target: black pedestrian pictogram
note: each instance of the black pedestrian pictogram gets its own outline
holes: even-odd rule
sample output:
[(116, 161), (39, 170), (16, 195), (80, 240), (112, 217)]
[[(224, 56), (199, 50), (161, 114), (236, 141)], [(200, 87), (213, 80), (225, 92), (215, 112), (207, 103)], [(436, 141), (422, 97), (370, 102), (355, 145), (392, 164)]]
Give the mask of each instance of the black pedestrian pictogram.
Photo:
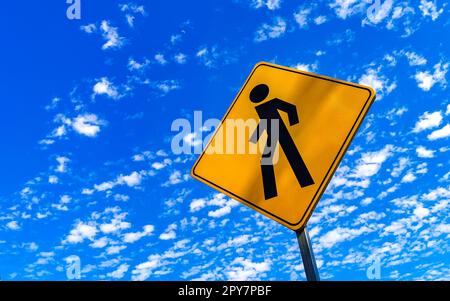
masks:
[[(290, 126), (298, 124), (299, 120), (296, 106), (280, 99), (274, 98), (255, 107), (259, 117), (260, 121), (257, 127), (249, 139), (253, 144), (257, 142), (265, 130), (267, 134), (267, 140), (261, 161), (261, 167), (265, 198), (266, 200), (278, 196), (277, 190), (273, 162), (276, 144), (279, 143), (301, 187), (304, 187), (315, 184), (289, 132), (280, 115), (279, 110), (287, 113)], [(250, 94), (250, 100), (254, 103), (260, 103), (269, 95), (269, 87), (264, 84), (259, 84), (253, 88)], [(278, 122), (278, 135), (273, 136), (272, 121)], [(270, 145), (272, 141), (275, 145)]]

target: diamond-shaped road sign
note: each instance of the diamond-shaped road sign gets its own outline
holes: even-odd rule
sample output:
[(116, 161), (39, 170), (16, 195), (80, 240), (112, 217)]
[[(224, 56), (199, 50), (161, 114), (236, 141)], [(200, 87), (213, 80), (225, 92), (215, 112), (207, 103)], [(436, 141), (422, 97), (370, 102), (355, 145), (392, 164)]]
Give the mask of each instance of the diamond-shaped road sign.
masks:
[(256, 65), (222, 120), (211, 139), (192, 168), (191, 175), (195, 178), (295, 231), (304, 227), (327, 186), (375, 98), (375, 93), (372, 88), (278, 65), (263, 62)]

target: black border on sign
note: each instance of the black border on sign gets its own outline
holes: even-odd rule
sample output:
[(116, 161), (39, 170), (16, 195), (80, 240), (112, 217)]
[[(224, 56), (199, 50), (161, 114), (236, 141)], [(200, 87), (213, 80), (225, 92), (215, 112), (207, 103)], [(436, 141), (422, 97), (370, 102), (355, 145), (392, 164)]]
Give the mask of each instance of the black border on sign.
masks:
[[(316, 204), (324, 192), (326, 187), (330, 181), (340, 162), (343, 158), (346, 150), (350, 144), (356, 134), (357, 130), (362, 122), (362, 118), (358, 125), (358, 123), (364, 111), (368, 111), (367, 104), (373, 103), (375, 94), (372, 90), (367, 87), (326, 77), (304, 72), (299, 70), (295, 70), (280, 66), (261, 62), (256, 65), (247, 79), (240, 91), (222, 119), (215, 132), (197, 160), (192, 169), (192, 174), (196, 177), (208, 183), (212, 186), (224, 191), (245, 203), (249, 204), (261, 211), (293, 227), (301, 224), (308, 212), (312, 213), (311, 206)], [(305, 212), (301, 218), (297, 223), (292, 223), (283, 219), (245, 199), (199, 175), (194, 171), (202, 158), (206, 150), (214, 139), (218, 131), (221, 127), (245, 88), (254, 73), (260, 66), (265, 66), (299, 74), (315, 78), (349, 86), (368, 91), (369, 95), (350, 130), (325, 176), (316, 191)], [(340, 159), (336, 166), (335, 164), (338, 159)], [(353, 137), (350, 135), (354, 131)], [(317, 194), (321, 191), (320, 195)], [(373, 101), (369, 103), (371, 99)], [(345, 145), (347, 148), (344, 149)]]

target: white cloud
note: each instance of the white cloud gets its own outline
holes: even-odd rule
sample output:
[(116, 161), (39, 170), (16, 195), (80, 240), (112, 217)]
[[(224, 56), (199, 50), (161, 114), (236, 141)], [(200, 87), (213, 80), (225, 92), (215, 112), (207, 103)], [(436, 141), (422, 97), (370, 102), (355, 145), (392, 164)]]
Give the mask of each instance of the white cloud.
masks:
[(125, 16), (128, 24), (130, 27), (134, 27), (135, 16), (129, 14), (125, 14), (127, 15)]
[(436, 229), (438, 233), (450, 233), (450, 224), (441, 224), (437, 226)]
[(365, 206), (366, 206), (372, 203), (374, 199), (370, 197), (363, 199), (361, 202), (362, 205)]
[[(95, 248), (103, 248), (110, 244), (111, 246), (105, 250), (109, 254), (115, 254), (126, 248), (126, 246), (118, 245), (116, 241), (107, 236), (102, 236), (96, 239), (97, 234), (115, 235), (116, 236), (122, 237), (122, 231), (131, 227), (131, 224), (125, 220), (128, 212), (122, 212), (120, 208), (117, 206), (115, 207), (108, 207), (102, 212), (93, 212), (90, 217), (90, 220), (85, 222), (79, 221), (76, 224), (67, 236), (63, 242), (64, 244), (68, 243), (73, 244), (81, 243), (85, 240), (91, 241), (90, 247)], [(145, 227), (144, 230), (150, 232), (151, 228)]]
[(389, 66), (396, 66), (397, 62), (396, 58), (392, 55), (391, 54), (387, 54), (383, 57), (384, 58), (382, 59), (387, 61)]
[(315, 55), (318, 56), (322, 56), (326, 54), (326, 51), (320, 50), (319, 50), (315, 52)]
[(202, 137), (198, 137), (199, 135), (195, 132), (194, 132), (186, 134), (183, 138), (183, 141), (187, 143), (190, 146), (197, 146), (202, 144), (203, 142), (201, 138)]
[(115, 271), (108, 273), (108, 277), (115, 278), (115, 279), (119, 279), (123, 278), (125, 274), (128, 270), (129, 269), (129, 265), (125, 263), (123, 264), (121, 264)]
[(128, 195), (120, 194), (115, 194), (114, 196), (114, 200), (118, 201), (125, 202), (129, 201), (130, 197)]
[(377, 24), (381, 22), (390, 15), (390, 13), (392, 9), (393, 4), (393, 0), (384, 0), (378, 8), (374, 9), (372, 9), (371, 5), (367, 10), (367, 19), (363, 20), (363, 24), (371, 24), (369, 23)]
[(130, 223), (125, 221), (126, 213), (117, 213), (116, 208), (112, 208), (107, 212), (113, 212), (113, 216), (109, 222), (105, 223), (99, 225), (99, 229), (105, 234), (113, 233), (117, 233), (123, 230), (128, 229), (132, 226)]
[(121, 48), (124, 44), (124, 38), (120, 37), (118, 33), (117, 28), (115, 27), (110, 26), (109, 22), (104, 20), (101, 24), (100, 28), (102, 32), (102, 35), (106, 42), (103, 44), (102, 48), (103, 50), (112, 49), (116, 49)]
[(265, 7), (270, 10), (274, 10), (279, 9), (281, 4), (281, 0), (252, 0), (252, 3), (253, 7), (257, 8)]
[[(407, 5), (405, 6), (396, 6), (393, 11), (392, 15), (392, 19), (395, 20), (400, 18), (406, 14), (409, 13), (414, 13), (414, 9), (411, 7)], [(390, 25), (393, 26), (393, 24)]]
[(48, 182), (50, 184), (57, 184), (59, 180), (57, 176), (51, 175), (50, 177), (49, 175)]
[(447, 124), (442, 128), (434, 131), (427, 136), (428, 139), (431, 140), (435, 140), (445, 138), (450, 136), (450, 124)]
[(38, 250), (39, 249), (39, 245), (34, 242), (28, 242), (26, 243), (22, 243), (21, 247), (27, 249), (25, 250), (33, 251), (33, 252)]
[(144, 236), (141, 235), (141, 232), (132, 232), (130, 233), (126, 233), (124, 236), (123, 241), (126, 243), (133, 243), (137, 241)]
[(141, 14), (141, 15), (145, 15), (146, 14), (145, 9), (143, 5), (137, 5), (133, 3), (129, 3), (127, 4), (120, 4), (119, 7), (123, 12), (131, 12)]
[(137, 241), (146, 236), (149, 236), (153, 234), (154, 230), (154, 226), (152, 225), (147, 225), (143, 227), (143, 231), (139, 232), (133, 232), (127, 233), (123, 235), (123, 241), (127, 243), (133, 243)]
[(425, 91), (429, 91), (436, 83), (438, 83), (443, 87), (445, 87), (447, 82), (446, 81), (446, 72), (447, 74), (449, 64), (447, 64), (439, 63), (434, 66), (434, 72), (426, 71), (422, 71), (418, 72), (415, 74), (415, 78), (418, 84), (418, 87)]
[(271, 262), (267, 259), (262, 262), (254, 262), (249, 259), (245, 259), (242, 257), (238, 257), (233, 260), (230, 265), (226, 268), (225, 273), (227, 277), (227, 280), (232, 281), (240, 281), (257, 280), (264, 275), (264, 273), (270, 270)]
[(328, 20), (326, 16), (322, 15), (319, 15), (321, 16), (316, 16), (318, 17), (314, 18), (314, 22), (316, 25), (320, 25), (325, 23)]
[(79, 222), (70, 232), (65, 241), (73, 244), (80, 243), (84, 241), (84, 239), (93, 240), (98, 231), (95, 225), (91, 223), (90, 224), (82, 223), (84, 222)]
[(409, 183), (415, 181), (417, 178), (412, 172), (408, 172), (401, 180), (402, 183)]
[(344, 19), (355, 14), (362, 12), (363, 9), (365, 5), (364, 1), (354, 0), (334, 0), (334, 2), (330, 4), (330, 6), (335, 12), (339, 18)]
[(426, 174), (428, 171), (427, 167), (427, 163), (425, 162), (422, 163), (417, 166), (416, 174)]
[[(65, 125), (62, 125), (58, 127), (53, 131), (52, 136), (53, 137), (60, 137), (64, 136), (67, 132)], [(52, 143), (54, 142), (50, 143), (50, 144), (54, 144)]]
[(359, 215), (354, 224), (355, 225), (367, 224), (369, 222), (367, 221), (376, 220), (380, 220), (387, 216), (386, 215), (384, 212), (378, 213), (374, 211), (370, 211), (370, 212), (363, 213)]
[(194, 199), (190, 204), (190, 212), (195, 212), (200, 210), (206, 206), (206, 200), (204, 199)]
[(71, 203), (69, 202), (73, 199), (68, 195), (62, 195), (60, 198), (60, 202), (64, 204), (66, 204)]
[(153, 168), (157, 170), (163, 169), (166, 165), (160, 162), (155, 162), (151, 165), (152, 167)]
[(181, 87), (180, 83), (176, 80), (163, 80), (165, 81), (160, 81), (155, 83), (154, 87), (158, 90), (160, 91), (163, 96), (167, 94), (172, 91), (180, 89)]
[(392, 145), (386, 145), (384, 148), (378, 151), (364, 153), (358, 161), (354, 171), (351, 175), (352, 177), (361, 178), (367, 178), (372, 176), (376, 174), (380, 170), (381, 166), (393, 153), (394, 149)]
[(45, 265), (49, 263), (50, 261), (54, 260), (55, 253), (53, 252), (41, 252), (38, 254), (39, 258), (36, 262), (37, 265)]
[(55, 141), (51, 139), (43, 139), (39, 141), (39, 144), (44, 145), (50, 145), (54, 144)]
[(20, 226), (18, 222), (16, 221), (11, 221), (6, 224), (7, 228), (9, 228), (11, 230), (16, 230), (14, 231), (20, 230), (21, 227)]
[(407, 233), (408, 232), (407, 227), (409, 222), (410, 223), (411, 222), (411, 218), (400, 218), (402, 219), (392, 221), (389, 225), (385, 227), (383, 232), (380, 236), (385, 236), (391, 234), (395, 235), (396, 236)]
[(216, 210), (208, 212), (208, 215), (209, 217), (218, 218), (228, 214), (231, 212), (231, 207), (229, 206), (225, 206)]
[(84, 25), (80, 27), (81, 30), (89, 34), (93, 33), (97, 30), (97, 26), (94, 24), (87, 24), (89, 25)]
[(216, 68), (221, 65), (225, 65), (235, 61), (236, 60), (233, 54), (231, 54), (227, 49), (221, 49), (216, 45), (210, 47), (206, 46), (201, 47), (197, 52), (195, 56), (199, 60), (201, 64), (208, 68)]
[(227, 199), (225, 195), (220, 193), (216, 193), (212, 199), (203, 199), (205, 198), (198, 199), (194, 199), (190, 204), (190, 212), (196, 212), (208, 206), (219, 207), (218, 209), (212, 210), (208, 212), (208, 216), (215, 218), (219, 218), (230, 213), (232, 208), (237, 205), (237, 202)]
[(136, 281), (142, 281), (147, 279), (152, 273), (154, 269), (158, 268), (161, 264), (161, 255), (152, 255), (148, 257), (148, 261), (142, 263), (136, 266), (134, 270), (132, 272), (132, 279)]
[(201, 48), (196, 54), (197, 57), (203, 57), (209, 52), (208, 48), (204, 47), (206, 48)]
[(147, 59), (145, 59), (141, 62), (139, 62), (132, 58), (130, 58), (128, 62), (128, 66), (129, 70), (133, 71), (134, 70), (142, 70), (146, 68), (150, 63), (151, 62)]
[(102, 183), (97, 185), (96, 183), (94, 186), (95, 190), (100, 191), (104, 191), (112, 189), (115, 185), (115, 183), (111, 182), (104, 182)]
[(248, 244), (257, 242), (259, 239), (256, 237), (251, 237), (251, 236), (247, 234), (243, 234), (236, 237), (230, 238), (225, 242), (220, 244), (221, 245), (217, 246), (217, 250), (225, 250), (231, 248), (235, 248), (243, 246)]
[(421, 219), (429, 215), (430, 211), (430, 210), (421, 206), (418, 206), (414, 211), (414, 215)]
[(437, 111), (432, 113), (426, 112), (422, 115), (420, 116), (418, 121), (417, 121), (413, 130), (414, 133), (420, 132), (429, 129), (436, 127), (440, 125), (443, 119), (442, 115), (440, 111)]
[(58, 156), (56, 159), (58, 163), (58, 165), (55, 170), (56, 171), (60, 173), (65, 173), (67, 169), (67, 163), (70, 162), (70, 159), (66, 157), (62, 156)]
[(166, 65), (168, 63), (163, 54), (159, 53), (155, 55), (154, 58), (157, 63), (161, 65)]
[(106, 253), (109, 255), (117, 254), (121, 252), (123, 250), (127, 248), (126, 246), (120, 245), (114, 245), (116, 246), (111, 246), (106, 249)]
[(423, 56), (421, 56), (414, 52), (405, 52), (404, 54), (408, 60), (409, 65), (412, 66), (419, 66), (424, 65), (428, 62), (427, 61)]
[(434, 157), (434, 153), (435, 151), (424, 148), (426, 147), (420, 146), (416, 148), (416, 152), (418, 157), (423, 158), (432, 158)]
[(294, 16), (295, 20), (301, 29), (307, 27), (308, 23), (308, 18), (311, 12), (311, 9), (309, 8), (301, 8), (298, 12), (294, 13)]
[(166, 157), (169, 155), (163, 150), (161, 149), (157, 151), (156, 154), (158, 156), (162, 157)]
[(186, 55), (182, 53), (179, 53), (174, 56), (175, 63), (176, 61), (179, 64), (185, 64), (187, 59), (187, 56)]
[(418, 84), (419, 88), (420, 88), (425, 91), (429, 91), (435, 83), (435, 81), (432, 74), (431, 74), (427, 71), (425, 72), (420, 72), (416, 73), (415, 78)]
[(391, 93), (397, 86), (395, 82), (390, 82), (384, 75), (380, 74), (380, 70), (370, 69), (366, 70), (366, 73), (361, 76), (358, 83), (372, 87), (377, 93), (377, 98), (380, 99), (384, 96)]
[(94, 114), (82, 114), (84, 115), (79, 115), (75, 118), (73, 119), (72, 124), (71, 122), (73, 128), (77, 133), (90, 137), (95, 137), (100, 132), (101, 128), (101, 126), (105, 124), (106, 123), (102, 120), (98, 119), (98, 117)]
[(84, 188), (81, 193), (84, 195), (92, 195), (94, 192), (94, 190), (92, 189)]
[(89, 245), (93, 248), (103, 248), (109, 243), (109, 239), (105, 236), (98, 239), (96, 239)]
[(309, 72), (315, 72), (318, 68), (318, 67), (317, 63), (309, 64), (299, 63), (293, 67), (297, 69)]
[(172, 161), (169, 159), (167, 158), (165, 159), (161, 162), (155, 162), (151, 164), (153, 165), (151, 165), (153, 169), (160, 170), (166, 167), (167, 166), (172, 164)]
[(389, 110), (386, 114), (386, 119), (392, 121), (391, 125), (393, 125), (396, 123), (396, 119), (399, 117), (403, 116), (407, 111), (408, 113), (408, 108), (404, 107), (399, 107)]
[(181, 41), (182, 37), (182, 35), (180, 34), (173, 34), (173, 36), (172, 34), (170, 38), (171, 44), (173, 44), (174, 45), (180, 41)]
[(117, 185), (121, 185), (125, 184), (130, 187), (140, 185), (142, 178), (141, 174), (135, 171), (128, 175), (121, 175), (117, 177), (116, 183)]
[(436, 2), (424, 0), (421, 0), (420, 3), (419, 8), (421, 11), (423, 16), (429, 16), (434, 22), (444, 10), (443, 8), (439, 9), (438, 10), (435, 4)]
[(122, 12), (126, 12), (125, 17), (129, 26), (134, 28), (134, 23), (136, 16), (137, 15), (146, 16), (146, 14), (144, 6), (140, 5), (140, 6), (133, 3), (129, 3), (127, 4), (120, 4), (119, 6)]
[(358, 229), (350, 228), (344, 228), (338, 227), (328, 232), (319, 239), (320, 244), (324, 249), (330, 248), (337, 244), (342, 242), (351, 240), (361, 235), (369, 233), (375, 230), (364, 226)]
[(261, 42), (270, 39), (278, 38), (284, 35), (287, 25), (285, 21), (280, 17), (279, 17), (275, 19), (273, 24), (264, 24), (256, 31), (254, 40), (257, 42)]
[(167, 187), (171, 185), (175, 185), (181, 183), (185, 178), (186, 177), (182, 177), (182, 175), (180, 171), (176, 170), (170, 174), (168, 181), (167, 181), (161, 185), (164, 187)]
[(450, 115), (450, 104), (448, 104), (447, 107), (445, 115)]
[(109, 97), (109, 98), (116, 99), (120, 98), (120, 96), (117, 89), (114, 85), (114, 84), (109, 81), (108, 78), (104, 77), (93, 86), (93, 98), (97, 95), (105, 95)]
[(176, 238), (176, 234), (175, 230), (177, 229), (177, 225), (175, 224), (170, 224), (167, 228), (164, 233), (163, 233), (158, 237), (162, 240), (171, 240)]
[(448, 188), (440, 187), (437, 188), (433, 190), (428, 193), (422, 195), (422, 199), (429, 201), (434, 201), (440, 198), (450, 198), (450, 185)]
[(137, 162), (141, 162), (145, 160), (145, 159), (144, 155), (140, 154), (137, 154), (132, 157), (133, 161)]

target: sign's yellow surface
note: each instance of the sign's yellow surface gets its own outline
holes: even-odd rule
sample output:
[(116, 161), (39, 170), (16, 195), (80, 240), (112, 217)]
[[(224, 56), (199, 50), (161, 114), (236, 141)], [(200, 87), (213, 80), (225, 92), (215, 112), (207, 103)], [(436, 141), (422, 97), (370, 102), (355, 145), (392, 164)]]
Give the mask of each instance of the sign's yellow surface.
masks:
[[(337, 168), (357, 130), (375, 98), (375, 91), (368, 87), (298, 70), (263, 62), (256, 65), (234, 101), (226, 113), (221, 123), (193, 167), (191, 173), (193, 177), (252, 208), (291, 229), (296, 230), (304, 227)], [(278, 110), (274, 113), (281, 117), (280, 132), (284, 124), (302, 159), (312, 182), (302, 185), (293, 170), (293, 166), (284, 150), (289, 139), (280, 138), (280, 144), (276, 147), (277, 158), (274, 162), (272, 171), (276, 181), (276, 192), (271, 194), (265, 190), (264, 184), (270, 183), (270, 173), (266, 177), (267, 183), (263, 183), (261, 161), (262, 151), (252, 152), (248, 151), (252, 145), (258, 145), (258, 149), (264, 149), (268, 133), (262, 134), (257, 143), (249, 141), (256, 129), (258, 122), (247, 122), (248, 130), (243, 138), (225, 126), (228, 120), (236, 123), (262, 119), (255, 107), (273, 100), (294, 105), (298, 116), (298, 122), (292, 122), (286, 111)], [(251, 102), (253, 90), (260, 85), (265, 87), (264, 100), (259, 103)], [(243, 140), (246, 151), (236, 151)], [(239, 146), (233, 147), (228, 146), (230, 141)], [(223, 145), (222, 151), (217, 151)]]

